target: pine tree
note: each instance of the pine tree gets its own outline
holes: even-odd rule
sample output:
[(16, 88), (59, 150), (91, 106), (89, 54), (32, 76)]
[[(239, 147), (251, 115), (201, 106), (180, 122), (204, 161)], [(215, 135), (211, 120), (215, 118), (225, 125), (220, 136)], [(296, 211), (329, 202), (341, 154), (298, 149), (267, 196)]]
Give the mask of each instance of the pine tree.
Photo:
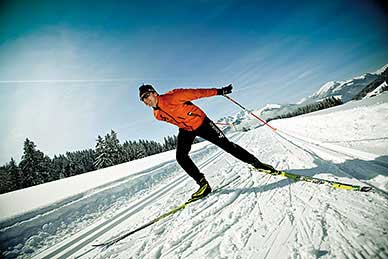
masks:
[(172, 150), (176, 148), (177, 138), (175, 135), (173, 137), (169, 136), (164, 138), (164, 149), (165, 151)]
[(24, 143), (24, 153), (21, 161), (19, 165), (21, 172), (21, 177), (22, 187), (24, 188), (32, 186), (43, 183), (41, 176), (39, 176), (40, 173), (44, 173), (46, 168), (45, 167), (45, 161), (44, 154), (40, 151), (36, 149), (36, 145), (31, 141), (27, 138)]
[(130, 141), (125, 141), (127, 142), (124, 142), (123, 146), (124, 158), (124, 162), (126, 162), (134, 160), (136, 156), (135, 155), (135, 151), (134, 147), (135, 145), (134, 143)]
[(61, 179), (66, 177), (70, 176), (68, 172), (69, 170), (69, 162), (66, 157), (62, 154), (58, 156), (55, 155), (53, 159), (52, 160), (52, 172), (51, 170), (52, 179), (55, 180)]
[(81, 162), (83, 166), (84, 170), (83, 173), (92, 171), (96, 169), (94, 166), (95, 156), (95, 151), (92, 149), (87, 149), (89, 150), (84, 150), (80, 152)]
[(0, 194), (8, 192), (10, 188), (9, 189), (10, 181), (9, 183), (8, 173), (5, 166), (1, 166), (0, 169)]
[(68, 175), (70, 176), (74, 176), (82, 173), (84, 169), (83, 169), (81, 164), (79, 160), (80, 160), (78, 155), (77, 155), (79, 151), (75, 152), (66, 152), (66, 157), (69, 163), (68, 168)]
[(146, 154), (146, 150), (144, 144), (143, 145), (143, 140), (140, 140), (139, 143), (136, 143), (135, 148), (135, 155), (136, 159), (138, 159), (143, 158), (147, 156)]
[(38, 184), (49, 182), (53, 180), (52, 176), (51, 175), (51, 159), (46, 155), (45, 155), (41, 152), (42, 155), (39, 160), (38, 166), (39, 170), (37, 173), (38, 179), (39, 179), (39, 183)]
[(0, 193), (4, 193), (14, 191), (21, 188), (20, 180), (19, 169), (17, 166), (15, 161), (11, 157), (11, 161), (0, 168)]
[(117, 137), (117, 133), (115, 131), (111, 130), (111, 134), (107, 134), (105, 137), (105, 145), (106, 151), (111, 162), (111, 165), (116, 165), (122, 163), (124, 160), (124, 153), (122, 148)]
[(22, 188), (20, 172), (20, 170), (13, 158), (11, 158), (10, 164), (6, 165), (6, 169), (8, 172), (9, 177), (11, 185), (10, 191), (18, 190), (18, 189)]
[(107, 152), (106, 143), (102, 137), (100, 136), (99, 135), (97, 139), (96, 150), (96, 156), (94, 164), (94, 167), (97, 169), (101, 169), (112, 165), (112, 161), (111, 161)]

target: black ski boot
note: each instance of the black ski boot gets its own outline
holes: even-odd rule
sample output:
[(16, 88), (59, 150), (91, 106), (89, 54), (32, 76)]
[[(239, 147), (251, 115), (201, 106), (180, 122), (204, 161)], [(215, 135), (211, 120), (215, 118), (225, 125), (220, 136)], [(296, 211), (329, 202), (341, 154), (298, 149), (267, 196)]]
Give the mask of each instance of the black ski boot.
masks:
[(279, 174), (281, 173), (272, 166), (264, 163), (263, 163), (258, 160), (257, 160), (251, 164), (251, 165), (257, 169), (257, 170), (262, 171), (266, 173), (274, 174), (275, 175)]
[(193, 200), (200, 199), (206, 196), (211, 192), (211, 188), (209, 184), (205, 178), (203, 177), (198, 183), (200, 186), (198, 190), (194, 193), (193, 192), (191, 200)]

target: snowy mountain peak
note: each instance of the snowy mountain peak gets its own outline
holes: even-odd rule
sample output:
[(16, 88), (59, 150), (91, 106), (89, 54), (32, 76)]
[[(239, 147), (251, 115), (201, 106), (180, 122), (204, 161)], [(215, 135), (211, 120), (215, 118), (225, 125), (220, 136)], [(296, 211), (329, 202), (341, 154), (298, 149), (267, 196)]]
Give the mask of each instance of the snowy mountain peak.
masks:
[(268, 104), (263, 108), (260, 110), (270, 110), (277, 109), (281, 108), (281, 105), (277, 104)]
[[(387, 64), (375, 72), (371, 73), (366, 73), (364, 74), (349, 80), (337, 81), (328, 81), (320, 87), (318, 91), (307, 97), (305, 97), (295, 104), (288, 104), (284, 105), (274, 104), (268, 104), (264, 107), (253, 112), (265, 120), (277, 117), (289, 113), (295, 112), (298, 108), (321, 101), (326, 98), (330, 97), (334, 97), (341, 100), (344, 103), (354, 99), (355, 98), (361, 99), (369, 93), (368, 97), (378, 94), (386, 89), (386, 85), (381, 85), (387, 77), (388, 71), (388, 64)], [(246, 128), (252, 128), (255, 123), (251, 125), (249, 120), (244, 122), (244, 118), (250, 118), (245, 111), (234, 116), (234, 118), (229, 118), (228, 122), (232, 121)], [(380, 85), (382, 86), (374, 92), (371, 92), (376, 89)], [(360, 95), (360, 97), (356, 96)]]
[(388, 85), (386, 81), (385, 81), (375, 89), (367, 94), (363, 99), (365, 99), (376, 96), (382, 93), (388, 89)]
[(388, 64), (387, 64), (381, 68), (373, 73), (373, 74), (380, 75), (384, 73), (388, 68)]
[(349, 101), (371, 83), (380, 77), (380, 76), (385, 70), (388, 66), (388, 65), (382, 68), (374, 73), (367, 73), (365, 74), (346, 81), (330, 81), (324, 84), (318, 91), (306, 98), (304, 98), (297, 104), (306, 104), (318, 101), (325, 98), (333, 96), (337, 96), (341, 98), (343, 102)]
[(316, 97), (321, 98), (328, 94), (328, 93), (334, 89), (335, 89), (339, 86), (344, 84), (346, 82), (336, 81), (330, 81), (326, 83), (317, 91), (317, 92), (312, 95), (312, 97)]
[(298, 104), (306, 104), (318, 101), (325, 98), (333, 96), (337, 96), (341, 97), (342, 101), (346, 102), (350, 100), (360, 92), (368, 85), (381, 76), (388, 68), (388, 64), (387, 64), (381, 68), (373, 73), (366, 73), (362, 75), (346, 81), (330, 81), (321, 86), (319, 90), (308, 97), (302, 99)]

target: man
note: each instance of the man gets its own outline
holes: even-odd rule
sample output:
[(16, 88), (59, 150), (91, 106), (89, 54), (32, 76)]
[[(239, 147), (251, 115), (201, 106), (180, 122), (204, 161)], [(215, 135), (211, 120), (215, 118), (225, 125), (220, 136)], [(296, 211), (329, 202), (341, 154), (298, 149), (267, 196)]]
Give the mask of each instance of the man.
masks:
[(197, 183), (200, 187), (196, 192), (192, 194), (192, 199), (198, 199), (206, 196), (211, 192), (211, 188), (205, 177), (189, 157), (189, 153), (195, 137), (199, 136), (209, 141), (218, 146), (242, 161), (252, 165), (257, 169), (268, 170), (272, 172), (277, 172), (272, 166), (262, 163), (253, 155), (238, 145), (229, 141), (223, 133), (206, 115), (198, 106), (194, 105), (191, 101), (196, 99), (218, 95), (224, 95), (232, 93), (232, 85), (217, 89), (216, 88), (208, 89), (177, 89), (170, 91), (165, 94), (159, 95), (152, 85), (144, 84), (139, 89), (139, 94), (140, 100), (148, 106), (152, 107), (155, 118), (175, 125), (179, 127), (179, 132), (177, 138), (176, 160), (179, 164)]

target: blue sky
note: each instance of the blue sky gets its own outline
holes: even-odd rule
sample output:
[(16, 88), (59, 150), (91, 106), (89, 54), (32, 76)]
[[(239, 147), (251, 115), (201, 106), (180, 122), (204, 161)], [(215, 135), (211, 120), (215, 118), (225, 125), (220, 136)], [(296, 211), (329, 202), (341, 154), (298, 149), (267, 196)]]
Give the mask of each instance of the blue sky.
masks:
[[(327, 81), (349, 79), (367, 72), (373, 72), (388, 63), (388, 20), (386, 12), (378, 1), (204, 1), (2, 1), (0, 12), (0, 164), (8, 162), (11, 157), (19, 161), (22, 154), (23, 142), (27, 137), (35, 142), (40, 150), (51, 156), (60, 153), (94, 147), (96, 137), (107, 133), (112, 129), (116, 130), (121, 141), (143, 139), (161, 140), (165, 136), (177, 133), (175, 126), (154, 120), (150, 109), (138, 101), (138, 86), (143, 83), (151, 83), (162, 93), (174, 88), (199, 87), (218, 87), (231, 83), (235, 85), (233, 97), (249, 108), (259, 108), (268, 103), (293, 103), (311, 94)], [(214, 119), (239, 112), (238, 108), (220, 96), (195, 101)]]

